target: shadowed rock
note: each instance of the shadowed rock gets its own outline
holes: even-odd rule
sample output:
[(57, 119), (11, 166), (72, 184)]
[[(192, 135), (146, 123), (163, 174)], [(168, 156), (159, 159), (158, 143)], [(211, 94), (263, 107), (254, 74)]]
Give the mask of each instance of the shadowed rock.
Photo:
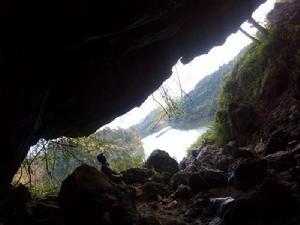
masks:
[(172, 174), (178, 172), (179, 168), (179, 166), (176, 160), (170, 157), (168, 153), (164, 151), (160, 150), (157, 149), (152, 152), (148, 158), (146, 164), (149, 169), (154, 169), (159, 172), (168, 172)]

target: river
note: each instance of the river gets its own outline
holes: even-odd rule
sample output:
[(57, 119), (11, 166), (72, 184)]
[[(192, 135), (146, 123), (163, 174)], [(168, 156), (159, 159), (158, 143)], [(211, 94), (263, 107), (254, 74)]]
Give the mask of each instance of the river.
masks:
[(201, 127), (197, 129), (189, 130), (180, 130), (174, 129), (170, 127), (166, 127), (159, 131), (142, 139), (143, 144), (146, 158), (150, 155), (153, 150), (158, 149), (164, 150), (168, 152), (170, 156), (174, 157), (177, 161), (181, 161), (186, 155), (186, 149), (192, 145), (198, 138), (201, 135), (209, 128), (205, 127)]

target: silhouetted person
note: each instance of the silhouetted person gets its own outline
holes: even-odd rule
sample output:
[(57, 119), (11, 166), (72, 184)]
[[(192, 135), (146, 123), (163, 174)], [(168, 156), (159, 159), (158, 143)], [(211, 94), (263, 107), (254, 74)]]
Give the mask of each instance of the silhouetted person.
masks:
[(97, 159), (101, 164), (103, 166), (109, 166), (109, 162), (108, 164), (106, 157), (105, 158), (104, 153), (100, 153), (97, 157)]
[(97, 159), (101, 164), (101, 169), (105, 175), (109, 177), (112, 181), (117, 182), (119, 183), (122, 179), (121, 175), (114, 170), (115, 169), (110, 168), (109, 163), (107, 161), (106, 156), (105, 158), (104, 153), (100, 153), (97, 157)]

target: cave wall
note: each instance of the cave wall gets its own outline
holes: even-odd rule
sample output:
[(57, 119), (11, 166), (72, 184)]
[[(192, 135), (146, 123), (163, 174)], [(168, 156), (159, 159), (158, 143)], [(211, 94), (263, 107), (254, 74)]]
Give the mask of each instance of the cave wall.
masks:
[(2, 139), (0, 165), (0, 190), (4, 189), (11, 180), (27, 153), (30, 145), (34, 144), (40, 137), (48, 139), (63, 136), (79, 136), (91, 134), (102, 125), (109, 122), (134, 107), (139, 105), (171, 75), (172, 66), (180, 59), (183, 63), (187, 63), (200, 54), (207, 53), (211, 48), (224, 42), (227, 36), (236, 30), (264, 0), (201, 0), (143, 0), (111, 1), (71, 0), (61, 1), (57, 0), (45, 1), (31, 0), (25, 1), (19, 0), (11, 1), (5, 0), (0, 3), (1, 32), (0, 41), (0, 70), (1, 74), (0, 93), (1, 110), (0, 115), (2, 127), (1, 132)]

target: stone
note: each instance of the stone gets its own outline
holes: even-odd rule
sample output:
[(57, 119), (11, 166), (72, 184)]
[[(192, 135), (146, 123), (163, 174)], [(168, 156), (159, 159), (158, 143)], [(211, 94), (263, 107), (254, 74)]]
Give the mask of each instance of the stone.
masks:
[(147, 199), (153, 200), (157, 200), (159, 197), (157, 196), (167, 197), (172, 193), (170, 189), (169, 189), (167, 185), (160, 183), (150, 181), (145, 183), (142, 188), (143, 192), (143, 196)]
[(291, 224), (289, 223), (284, 223), (284, 221), (289, 221), (292, 215), (296, 215), (299, 211), (299, 202), (291, 195), (287, 191), (282, 185), (271, 179), (266, 179), (254, 192), (239, 199), (234, 201), (226, 211), (223, 216), (225, 224), (232, 225), (238, 225), (243, 224), (247, 225), (258, 224), (276, 224), (279, 220), (281, 223), (279, 224)]
[(158, 221), (154, 215), (148, 213), (144, 213), (140, 215), (139, 224), (142, 225), (160, 225), (162, 224)]
[(225, 186), (227, 183), (227, 178), (222, 171), (214, 170), (208, 170), (208, 169), (201, 172), (192, 174), (189, 180), (189, 184), (193, 193), (197, 193), (201, 191), (204, 191), (211, 188), (217, 188), (215, 187)]
[(199, 219), (198, 219), (191, 224), (193, 225), (203, 225), (203, 222)]
[(296, 182), (300, 183), (300, 166), (298, 166), (296, 167), (291, 169), (290, 172), (290, 173), (292, 177)]
[(168, 172), (172, 174), (173, 174), (179, 171), (179, 166), (176, 160), (170, 157), (168, 153), (164, 151), (160, 150), (156, 149), (158, 150), (155, 150), (151, 153), (146, 162), (147, 168), (151, 169), (155, 169), (158, 172)]
[(171, 181), (171, 187), (175, 190), (177, 189), (179, 185), (188, 185), (189, 183), (189, 179), (192, 173), (183, 171), (180, 171), (176, 173), (172, 176)]
[(229, 106), (229, 110), (228, 110), (231, 123), (231, 125), (232, 133), (233, 137), (243, 137), (251, 132), (254, 126), (254, 123), (256, 116), (255, 112), (252, 106), (248, 105), (240, 105), (235, 103), (231, 103)]
[(0, 203), (0, 221), (4, 224), (15, 224), (17, 225), (25, 223), (28, 218), (27, 204), (32, 200), (32, 196), (27, 187), (21, 184), (15, 187), (11, 187), (7, 193), (6, 191), (6, 195), (1, 198)]
[(229, 167), (234, 161), (234, 160), (231, 154), (226, 154), (222, 148), (216, 149), (213, 147), (208, 145), (204, 147), (203, 147), (199, 153), (197, 157), (193, 162), (194, 163), (187, 168), (193, 168), (193, 170), (190, 169), (189, 171), (196, 172), (200, 168), (204, 166), (205, 167), (227, 171)]
[(251, 159), (255, 159), (256, 157), (256, 156), (250, 149), (246, 148), (237, 148), (233, 150), (232, 155), (236, 160), (236, 158)]
[(158, 183), (169, 184), (172, 176), (169, 172), (163, 172), (161, 173), (155, 173), (150, 179), (150, 181), (156, 182)]
[(234, 166), (232, 170), (228, 180), (229, 184), (234, 186), (235, 188), (243, 190), (246, 190), (260, 183), (265, 179), (267, 172), (267, 161), (265, 160), (251, 160), (249, 161), (238, 161)]
[(191, 191), (190, 187), (180, 184), (182, 185), (179, 185), (177, 190), (176, 190), (174, 194), (176, 200), (177, 199), (185, 199), (190, 197), (191, 195)]
[(172, 219), (174, 220), (169, 220), (164, 224), (167, 225), (189, 225), (183, 221), (178, 220), (176, 219)]
[(123, 179), (126, 184), (132, 184), (139, 183), (143, 184), (144, 183), (153, 175), (153, 171), (148, 169), (142, 168), (131, 168), (125, 171), (122, 171)]
[(267, 160), (269, 169), (273, 169), (277, 171), (283, 171), (296, 166), (297, 165), (297, 161), (292, 152), (282, 151), (280, 151), (275, 153), (267, 155), (265, 158)]
[(191, 150), (191, 156), (194, 158), (196, 158), (198, 155), (200, 151), (200, 149), (195, 149)]
[[(197, 156), (193, 157), (195, 156), (186, 156), (188, 157), (184, 157), (182, 161), (180, 161), (179, 166), (180, 170), (185, 170), (193, 161), (196, 157)], [(197, 153), (198, 155), (198, 150)]]
[(135, 206), (135, 190), (125, 185), (112, 184), (109, 179), (102, 171), (98, 171), (96, 168), (83, 164), (74, 170), (74, 172), (65, 179), (62, 184), (58, 199), (59, 201), (59, 205), (63, 213), (65, 224), (70, 225), (76, 224), (77, 225), (83, 225), (87, 224), (91, 225), (116, 224), (129, 225), (136, 223), (138, 218)]
[(64, 225), (63, 216), (57, 201), (57, 196), (54, 197), (56, 198), (45, 197), (47, 198), (40, 199), (30, 204), (30, 208), (31, 214), (30, 219), (35, 222), (39, 220), (39, 224), (44, 225), (49, 225), (53, 224), (58, 225)]
[(198, 154), (196, 158), (198, 161), (203, 162), (205, 161), (207, 157), (211, 154), (212, 150), (211, 146), (208, 145), (202, 148), (201, 149)]
[(210, 201), (210, 213), (213, 215), (220, 216), (221, 218), (224, 212), (235, 199), (231, 197), (223, 197), (221, 198), (211, 198)]
[(226, 144), (223, 148), (223, 150), (222, 150), (224, 154), (227, 154), (232, 155), (236, 148), (238, 148), (236, 141), (230, 141), (230, 142)]
[(223, 224), (223, 220), (221, 218), (217, 217), (213, 219), (209, 222), (209, 224), (207, 225), (222, 225)]
[(265, 150), (265, 144), (261, 141), (258, 143), (257, 143), (254, 149), (255, 153), (260, 154), (264, 154)]
[(293, 140), (293, 137), (286, 131), (282, 129), (279, 129), (273, 132), (272, 133), (267, 141), (265, 149), (265, 155), (271, 154), (275, 153), (279, 151), (285, 151), (287, 148), (288, 143)]

